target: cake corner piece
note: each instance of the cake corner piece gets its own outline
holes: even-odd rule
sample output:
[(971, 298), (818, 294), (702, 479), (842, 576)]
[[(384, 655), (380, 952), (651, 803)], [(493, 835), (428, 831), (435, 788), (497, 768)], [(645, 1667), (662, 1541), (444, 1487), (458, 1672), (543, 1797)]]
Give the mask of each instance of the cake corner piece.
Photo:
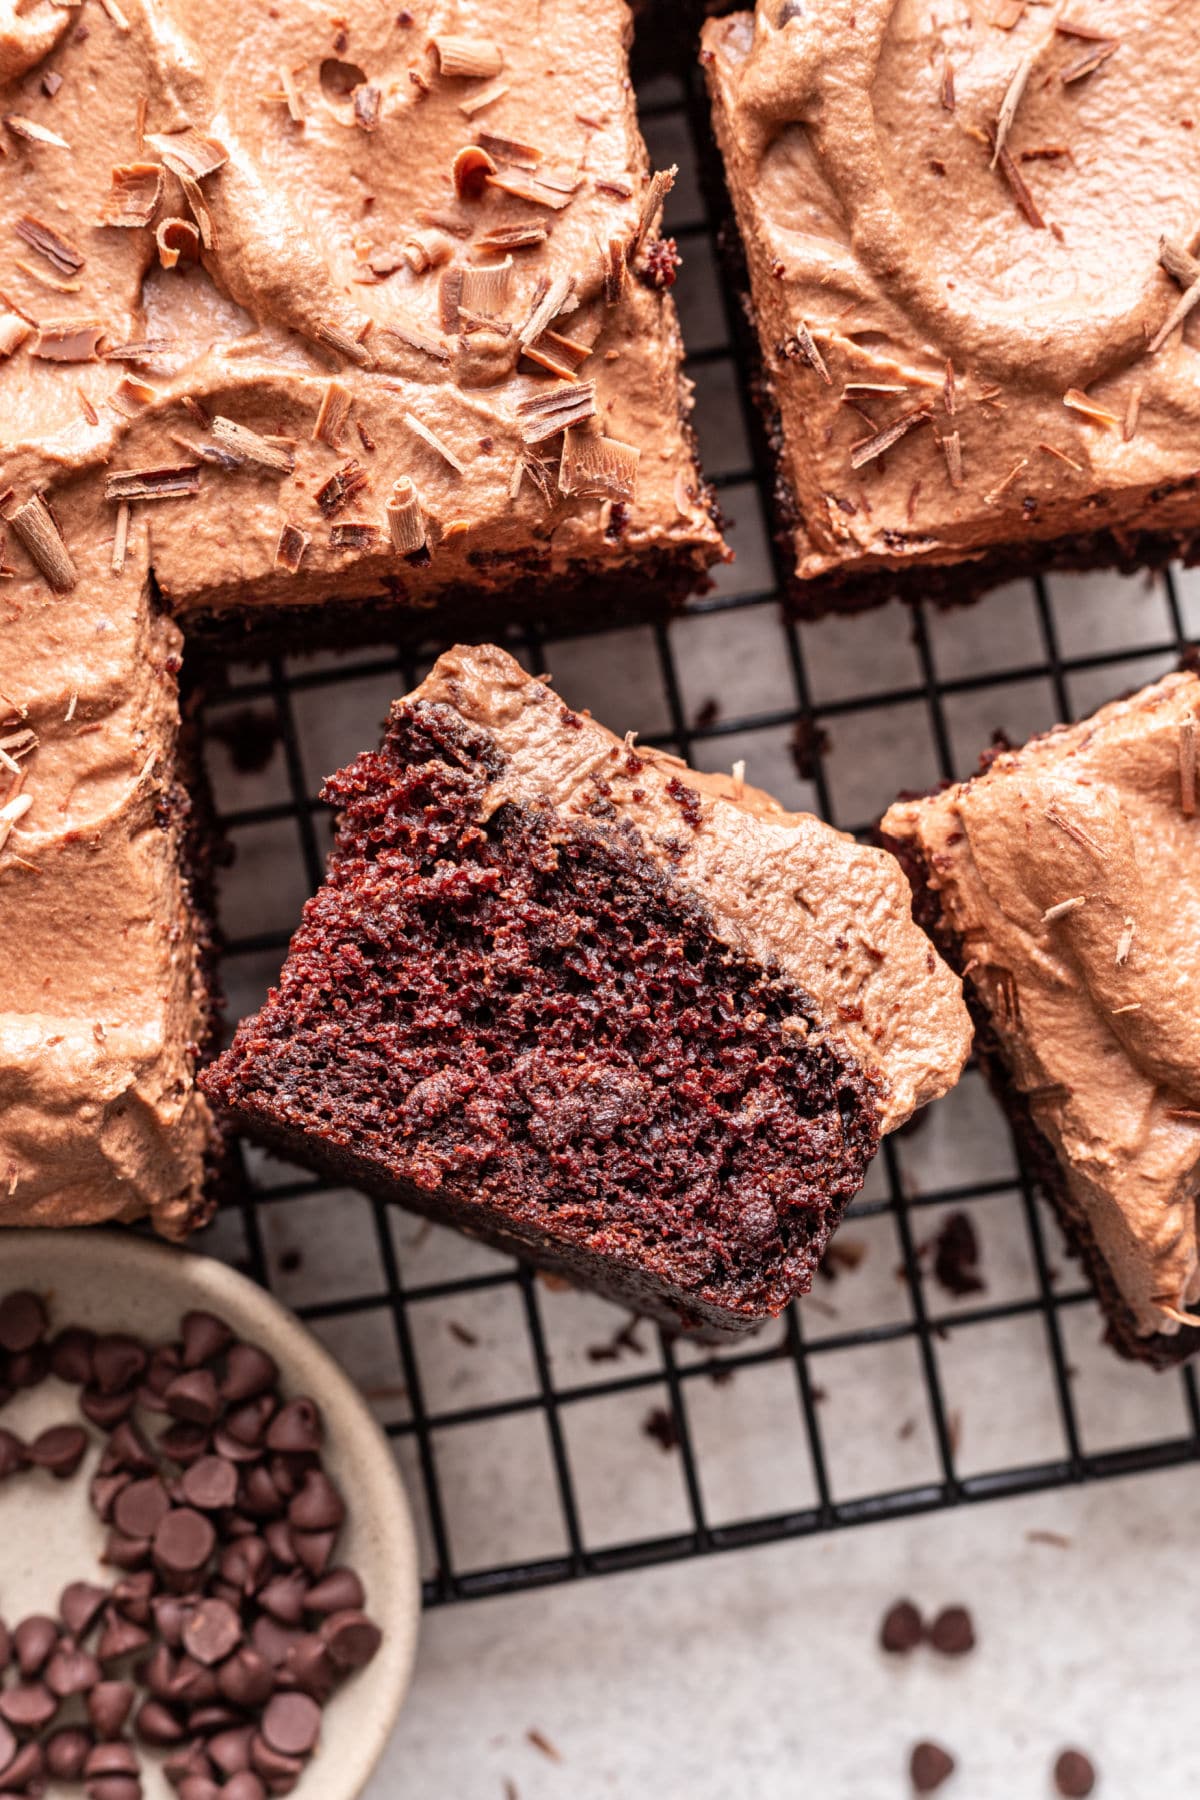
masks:
[(496, 647), (458, 647), (442, 656), (419, 688), (393, 705), (384, 742), (326, 784), (340, 816), (326, 883), (308, 905), (273, 994), (202, 1081), (233, 1121), (287, 1154), (476, 1234), (667, 1323), (708, 1334), (750, 1329), (807, 1289), (826, 1243), (887, 1131), (958, 1078), (971, 1036), (959, 983), (912, 920), (909, 885), (894, 858), (782, 807), (739, 777), (707, 774), (609, 732)]
[(890, 809), (883, 826), (909, 864), (941, 951), (963, 972), (982, 1064), (1012, 1124), (1029, 1173), (1044, 1191), (1095, 1285), (1114, 1344), (1126, 1355), (1161, 1366), (1200, 1348), (1200, 1264), (1196, 1212), (1200, 1180), (1200, 1015), (1193, 998), (1200, 972), (1200, 821), (1197, 814), (1196, 744), (1200, 721), (1200, 679), (1182, 671), (1014, 749), (989, 758), (978, 776), (925, 799), (905, 799)]

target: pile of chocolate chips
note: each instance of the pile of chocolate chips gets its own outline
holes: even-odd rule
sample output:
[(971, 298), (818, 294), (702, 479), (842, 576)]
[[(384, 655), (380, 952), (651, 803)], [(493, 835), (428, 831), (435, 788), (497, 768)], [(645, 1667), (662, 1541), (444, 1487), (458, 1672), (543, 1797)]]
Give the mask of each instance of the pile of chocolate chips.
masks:
[[(107, 1437), (89, 1492), (93, 1509), (108, 1529), (103, 1561), (118, 1572), (108, 1588), (74, 1580), (62, 1591), (57, 1617), (35, 1615), (0, 1633), (0, 1800), (41, 1794), (47, 1780), (85, 1783), (88, 1800), (140, 1800), (139, 1742), (165, 1754), (164, 1771), (182, 1800), (261, 1800), (293, 1790), (318, 1742), (322, 1709), (344, 1678), (370, 1661), (382, 1636), (366, 1614), (359, 1575), (334, 1561), (345, 1504), (322, 1465), (323, 1428), (319, 1410), (309, 1398), (283, 1399), (274, 1359), (208, 1312), (185, 1314), (177, 1341), (156, 1343), (69, 1326), (50, 1338), (47, 1311), (37, 1294), (15, 1291), (0, 1301), (0, 1404), (51, 1375), (80, 1388), (80, 1412)], [(0, 1428), (0, 1480), (37, 1467), (65, 1481), (78, 1471), (90, 1441), (83, 1426), (59, 1423), (28, 1443)]]

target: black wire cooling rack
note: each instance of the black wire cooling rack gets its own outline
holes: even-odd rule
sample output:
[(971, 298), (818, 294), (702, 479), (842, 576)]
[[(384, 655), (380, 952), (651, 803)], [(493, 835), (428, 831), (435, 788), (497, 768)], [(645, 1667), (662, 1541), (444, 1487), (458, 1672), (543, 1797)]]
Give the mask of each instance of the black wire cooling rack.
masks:
[[(210, 1245), (272, 1287), (323, 1335), (367, 1391), (393, 1439), (420, 1517), (431, 1605), (1182, 1463), (1200, 1456), (1200, 1410), (1192, 1370), (1155, 1377), (1100, 1350), (1096, 1307), (1022, 1171), (975, 1074), (912, 1134), (889, 1139), (843, 1229), (837, 1276), (764, 1333), (726, 1351), (696, 1351), (462, 1240), (429, 1252), (429, 1226), (248, 1151), (242, 1154), (242, 1189), (211, 1229)], [(737, 296), (725, 286), (698, 175), (709, 124), (698, 78), (659, 75), (642, 87), (643, 124), (656, 162), (682, 165), (668, 223), (686, 258), (679, 291), (706, 465), (732, 521), (739, 562), (675, 624), (570, 639), (524, 630), (508, 640), (533, 668), (551, 668), (571, 701), (584, 704), (608, 667), (632, 716), (601, 715), (706, 767), (748, 757), (752, 776), (846, 828), (864, 830), (895, 789), (966, 773), (994, 725), (1020, 735), (1153, 677), (1186, 649), (1192, 596), (1187, 578), (1122, 583), (1114, 607), (1040, 581), (1001, 591), (957, 615), (896, 608), (817, 628), (788, 625), (775, 605), (782, 578), (766, 520), (773, 471), (749, 393), (750, 348)], [(320, 883), (329, 825), (315, 791), (327, 770), (373, 740), (387, 698), (416, 684), (438, 646), (233, 666), (210, 688), (206, 711), (221, 822), (237, 852), (223, 972), (234, 1013), (253, 1005), (278, 968), (301, 897)], [(932, 1278), (929, 1234), (954, 1211), (973, 1219), (986, 1247), (979, 1291), (950, 1295)], [(261, 736), (266, 767), (229, 793), (227, 746), (247, 728)], [(855, 772), (868, 750), (892, 783), (868, 794)]]

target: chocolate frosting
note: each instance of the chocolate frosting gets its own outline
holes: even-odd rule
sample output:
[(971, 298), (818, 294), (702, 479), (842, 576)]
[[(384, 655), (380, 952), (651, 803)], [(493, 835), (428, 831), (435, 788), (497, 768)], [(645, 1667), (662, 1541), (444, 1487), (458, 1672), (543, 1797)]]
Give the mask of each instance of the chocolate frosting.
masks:
[(1194, 998), (1200, 977), (1200, 825), (1196, 810), (1196, 743), (1200, 680), (1178, 673), (1074, 726), (1060, 728), (994, 760), (985, 774), (929, 799), (898, 802), (885, 817), (884, 830), (918, 850), (951, 929), (962, 942), (969, 979), (985, 1002), (1017, 1085), (1064, 1168), (1071, 1202), (1084, 1216), (1144, 1334), (1176, 1332), (1188, 1307), (1200, 1297), (1196, 1204), (1200, 1175), (1200, 1019)]
[(779, 967), (814, 1002), (824, 1030), (842, 1041), (875, 1082), (881, 1130), (892, 1130), (956, 1082), (969, 1051), (971, 1032), (958, 981), (911, 918), (911, 891), (899, 864), (886, 852), (863, 846), (810, 815), (786, 812), (772, 797), (738, 778), (696, 771), (667, 753), (619, 739), (587, 714), (572, 713), (545, 682), (531, 677), (504, 650), (459, 647), (443, 655), (410, 699), (446, 705), (494, 739), (505, 758), (489, 786), (487, 816), (507, 802), (552, 808), (566, 820), (605, 818), (634, 829), (646, 853), (703, 902), (716, 935), (762, 965)]
[[(31, 0), (0, 37), (3, 111), (67, 146), (8, 131), (0, 207), (0, 311), (35, 328), (0, 366), (3, 479), (18, 500), (46, 488), (76, 564), (104, 566), (118, 507), (104, 492), (112, 472), (190, 464), (199, 491), (184, 497), (133, 502), (149, 518), (156, 580), (177, 614), (382, 592), (416, 603), (451, 585), (513, 582), (525, 567), (549, 575), (582, 558), (618, 566), (658, 548), (703, 566), (722, 553), (690, 447), (677, 318), (663, 282), (673, 271), (653, 253), (661, 190), (651, 187), (626, 70), (627, 11), (621, 0), (580, 8), (563, 4), (420, 4), (400, 10), (355, 0), (332, 15), (313, 2), (238, 9), (200, 0), (129, 0), (77, 10)], [(630, 468), (560, 485), (561, 433), (531, 441), (521, 402), (594, 384), (594, 411), (579, 428), (628, 445)], [(114, 169), (147, 165), (161, 196), (144, 226), (107, 225)], [(459, 198), (453, 176), (456, 153), (482, 138), (502, 183)], [(397, 480), (413, 484), (423, 535), (415, 550), (393, 545), (386, 511)], [(212, 435), (214, 416), (288, 443), (279, 469)], [(17, 229), (31, 216), (67, 239), (74, 270), (26, 243)], [(446, 74), (438, 46), (463, 40), (495, 78)], [(366, 479), (335, 512), (322, 489), (352, 459)], [(46, 359), (44, 326), (91, 323), (66, 342), (70, 363)], [(523, 335), (565, 367), (570, 381), (519, 355)], [(169, 226), (167, 258), (181, 241), (201, 257), (162, 268), (156, 232)], [(512, 260), (494, 292), (480, 292), (477, 270)], [(533, 239), (493, 253), (487, 236), (520, 228)], [(298, 568), (279, 542), (288, 523), (305, 539)], [(556, 337), (522, 330), (540, 305)], [(459, 308), (442, 277), (467, 271)], [(621, 250), (606, 292), (609, 241)]]
[[(1190, 250), (1200, 169), (1200, 131), (1194, 130), (1195, 22), (1169, 0), (1091, 0), (1080, 36), (1061, 7), (981, 7), (960, 0), (832, 0), (820, 6), (761, 0), (756, 12), (709, 22), (704, 43), (716, 123), (747, 255), (762, 345), (782, 419), (784, 469), (803, 516), (794, 533), (798, 574), (960, 560), (995, 546), (1102, 529), (1196, 527), (1194, 435), (1200, 402), (1192, 324), (1151, 348), (1182, 292), (1159, 263), (1163, 235)], [(906, 426), (890, 448), (855, 465), (874, 437), (897, 423)], [(809, 356), (797, 328), (809, 331), (818, 359)]]

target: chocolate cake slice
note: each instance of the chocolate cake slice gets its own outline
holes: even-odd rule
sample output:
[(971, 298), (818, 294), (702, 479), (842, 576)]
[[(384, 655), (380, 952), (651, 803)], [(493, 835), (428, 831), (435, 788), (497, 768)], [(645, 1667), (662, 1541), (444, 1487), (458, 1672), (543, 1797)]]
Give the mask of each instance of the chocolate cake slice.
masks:
[(962, 601), (998, 579), (1051, 567), (1200, 557), (1200, 501), (1192, 436), (1198, 386), (1195, 237), (1200, 135), (1192, 130), (1200, 45), (1191, 16), (1167, 0), (1091, 0), (1087, 7), (904, 0), (760, 0), (756, 8), (707, 23), (703, 49), (716, 130), (741, 240), (763, 360), (763, 397), (778, 459), (781, 532), (796, 570), (792, 601), (804, 615), (865, 605), (897, 593)]
[(1197, 741), (1200, 679), (1182, 672), (1011, 751), (987, 758), (980, 776), (929, 798), (897, 802), (883, 822), (915, 875), (937, 944), (962, 973), (978, 1028), (978, 1052), (1010, 1117), (1028, 1164), (1089, 1270), (1108, 1318), (1111, 1340), (1127, 1355), (1162, 1365), (1200, 1347), (1200, 1264), (1196, 1213), (1200, 1184), (1200, 818), (1197, 812)]
[(897, 862), (731, 778), (697, 773), (576, 713), (500, 649), (486, 647), (446, 653), (417, 691), (394, 705), (384, 743), (326, 784), (340, 819), (326, 883), (306, 908), (276, 990), (202, 1079), (205, 1091), (249, 1131), (293, 1157), (481, 1236), (674, 1324), (711, 1331), (749, 1329), (807, 1288), (824, 1247), (885, 1132), (955, 1081), (968, 1051), (969, 1024), (957, 981), (912, 921), (910, 891)]

